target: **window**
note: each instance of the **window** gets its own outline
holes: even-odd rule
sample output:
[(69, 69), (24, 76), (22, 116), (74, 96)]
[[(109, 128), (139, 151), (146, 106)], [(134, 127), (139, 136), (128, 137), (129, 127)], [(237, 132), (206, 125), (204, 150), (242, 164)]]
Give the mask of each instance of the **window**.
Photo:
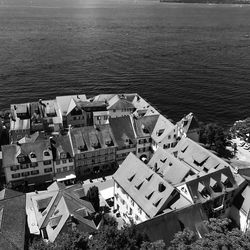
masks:
[(67, 166), (62, 168), (64, 169), (63, 170), (64, 172), (68, 170)]
[(61, 172), (61, 168), (58, 168), (57, 171), (57, 173), (60, 173)]
[(30, 172), (32, 176), (33, 175), (39, 174), (39, 170), (34, 170)]
[[(71, 158), (70, 157), (69, 162), (73, 162), (73, 159)], [(84, 156), (85, 158), (85, 155)]]
[(60, 160), (56, 160), (56, 165), (59, 165), (60, 164)]
[(171, 135), (168, 135), (168, 139), (171, 139)]
[(11, 171), (14, 171), (19, 170), (19, 166), (12, 166), (10, 167)]
[(63, 164), (67, 163), (67, 160), (63, 159), (62, 162)]
[(29, 168), (29, 164), (21, 164), (20, 168), (23, 169), (25, 169)]
[(51, 164), (51, 160), (47, 160), (42, 163), (45, 165), (50, 165)]
[(25, 157), (24, 156), (20, 156), (16, 159), (18, 159), (18, 163), (24, 163), (25, 161)]
[(116, 111), (114, 108), (113, 110), (114, 114)]
[(15, 178), (19, 178), (20, 177), (20, 173), (15, 173), (17, 174), (13, 174), (11, 175), (13, 179)]
[(32, 162), (31, 165), (31, 167), (37, 167), (38, 165), (38, 163), (36, 162)]
[(21, 174), (23, 178), (24, 177), (31, 175), (30, 174), (30, 172), (24, 172)]
[(50, 153), (48, 151), (44, 151), (44, 156), (50, 156)]
[(45, 168), (44, 171), (44, 173), (52, 172), (52, 168)]
[(73, 166), (69, 166), (69, 170), (73, 170)]

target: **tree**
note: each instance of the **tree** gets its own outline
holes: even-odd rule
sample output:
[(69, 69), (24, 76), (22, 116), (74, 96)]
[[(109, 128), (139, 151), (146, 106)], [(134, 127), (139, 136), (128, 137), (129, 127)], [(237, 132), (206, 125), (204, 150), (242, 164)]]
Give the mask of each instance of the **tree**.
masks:
[(210, 149), (215, 151), (221, 156), (225, 157), (229, 157), (231, 156), (230, 152), (226, 149), (227, 135), (224, 129), (216, 124), (212, 123), (205, 125), (201, 123), (200, 126), (201, 127), (200, 134), (200, 142), (204, 144)]
[(141, 246), (140, 250), (163, 250), (167, 249), (165, 244), (163, 240), (157, 240), (159, 241), (151, 242), (143, 242), (141, 245)]
[(87, 193), (87, 197), (88, 201), (90, 201), (92, 204), (96, 212), (98, 212), (100, 208), (99, 190), (98, 187), (94, 186), (93, 186), (91, 187), (90, 187)]
[(209, 232), (200, 238), (191, 231), (187, 229), (182, 232), (177, 233), (171, 243), (170, 250), (179, 249), (188, 250), (195, 249), (193, 250), (205, 249), (209, 250), (210, 249), (226, 250), (241, 249), (250, 249), (250, 237), (249, 233), (242, 233), (239, 229), (235, 228), (231, 228), (232, 226), (230, 219), (219, 219), (211, 218), (205, 224)]

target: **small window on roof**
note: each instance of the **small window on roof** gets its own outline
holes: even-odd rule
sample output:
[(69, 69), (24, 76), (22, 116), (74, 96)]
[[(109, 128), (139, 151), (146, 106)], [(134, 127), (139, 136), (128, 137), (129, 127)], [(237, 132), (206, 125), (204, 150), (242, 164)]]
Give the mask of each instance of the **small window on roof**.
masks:
[(164, 130), (165, 129), (159, 129), (158, 133), (157, 131), (157, 136), (161, 136), (163, 134)]
[(134, 178), (135, 176), (135, 175), (134, 173), (132, 176), (127, 179), (131, 182)]
[(49, 151), (44, 151), (44, 156), (50, 156), (50, 155)]
[(135, 186), (139, 191), (142, 185), (143, 185), (144, 181), (142, 181), (139, 185)]
[(145, 179), (148, 181), (150, 181), (153, 175), (152, 173), (150, 176)]
[(155, 206), (156, 208), (158, 206), (162, 199), (161, 197), (159, 200), (152, 204)]
[(183, 153), (187, 150), (188, 146), (187, 146), (182, 150), (180, 151)]
[(165, 191), (166, 187), (163, 183), (159, 183), (158, 187), (158, 191), (161, 192)]
[(150, 194), (145, 196), (149, 201), (152, 196), (154, 192), (153, 190)]
[(36, 158), (36, 154), (32, 152), (30, 154), (31, 159), (32, 158)]

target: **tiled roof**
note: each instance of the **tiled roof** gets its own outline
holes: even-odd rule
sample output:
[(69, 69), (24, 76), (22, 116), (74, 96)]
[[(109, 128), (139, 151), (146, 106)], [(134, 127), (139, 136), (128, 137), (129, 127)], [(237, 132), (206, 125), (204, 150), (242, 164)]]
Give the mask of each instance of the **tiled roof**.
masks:
[(108, 101), (116, 95), (117, 94), (102, 94), (98, 95), (94, 97), (94, 101), (105, 101), (103, 102)]
[(174, 190), (173, 186), (172, 186), (152, 170), (135, 156), (134, 154), (130, 153), (113, 176), (114, 179), (125, 191), (142, 209), (148, 216), (153, 217), (158, 213), (166, 208), (167, 204), (172, 198)]
[(136, 142), (135, 133), (133, 127), (132, 121), (130, 116), (124, 116), (122, 117), (110, 118), (109, 121), (110, 125), (116, 141), (118, 145), (118, 147), (123, 147), (128, 145), (128, 141), (133, 144), (137, 143)]
[(49, 140), (45, 140), (41, 141), (37, 141), (33, 143), (25, 143), (20, 146), (15, 144), (13, 144), (2, 146), (3, 156), (3, 167), (7, 167), (19, 164), (17, 160), (17, 156), (21, 154), (28, 157), (31, 152), (35, 153), (38, 162), (39, 161), (43, 161), (43, 151), (46, 150), (50, 147), (50, 143)]
[(133, 109), (135, 108), (133, 104), (129, 101), (125, 99), (125, 96), (121, 97), (118, 95), (115, 96), (109, 100), (109, 105), (107, 109), (110, 110), (114, 109), (119, 110), (129, 109)]
[(153, 115), (151, 116), (145, 116), (141, 118), (134, 118), (134, 125), (137, 136), (138, 137), (143, 137), (151, 135), (155, 127), (157, 121), (159, 117), (159, 115)]
[(70, 157), (73, 157), (73, 153), (70, 140), (69, 136), (68, 134), (63, 136), (61, 135), (59, 136), (54, 139), (56, 143), (55, 146), (57, 150), (56, 158), (60, 158), (60, 153), (62, 152), (66, 153), (67, 157), (69, 153)]
[(184, 164), (168, 152), (162, 148), (158, 148), (150, 160), (148, 164), (151, 168), (154, 171), (158, 171), (156, 172), (164, 178), (164, 179), (172, 184), (176, 184), (182, 182), (186, 176), (187, 176), (190, 171), (190, 167)]
[(29, 130), (30, 128), (30, 120), (28, 119), (21, 120), (21, 119), (17, 117), (15, 120), (12, 120), (11, 118), (10, 125), (10, 131), (17, 130)]
[(25, 245), (25, 227), (26, 223), (25, 200), (25, 195), (21, 193), (13, 192), (10, 190), (5, 190), (5, 195), (4, 199), (0, 200), (0, 248), (5, 250), (6, 249), (14, 250), (19, 249), (24, 249)]
[(60, 96), (56, 97), (56, 101), (58, 104), (59, 108), (61, 111), (62, 115), (66, 115), (68, 112), (69, 107), (71, 100), (72, 99), (77, 102), (78, 101), (85, 101), (87, 100), (86, 95), (71, 95), (67, 96)]
[(203, 171), (207, 172), (211, 169), (216, 168), (216, 169), (225, 167), (230, 165), (224, 161), (220, 158), (213, 154), (209, 151), (190, 139), (186, 137), (182, 137), (182, 139), (181, 139), (173, 150), (177, 152), (177, 157), (190, 166), (191, 166), (198, 171)]
[(90, 126), (79, 128), (75, 128), (70, 130), (74, 153), (76, 154), (80, 152), (82, 147), (85, 151), (92, 151), (96, 149), (94, 148), (110, 148), (108, 147), (116, 146), (116, 143), (112, 132), (110, 127), (107, 123), (106, 125)]

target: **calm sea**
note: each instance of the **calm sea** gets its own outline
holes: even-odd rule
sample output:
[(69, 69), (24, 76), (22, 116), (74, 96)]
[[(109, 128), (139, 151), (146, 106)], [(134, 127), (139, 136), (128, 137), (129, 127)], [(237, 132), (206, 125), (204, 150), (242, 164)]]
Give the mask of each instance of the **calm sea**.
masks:
[(58, 95), (78, 93), (85, 93), (90, 96), (102, 93), (127, 92), (137, 92), (156, 106), (166, 115), (176, 121), (189, 112), (193, 112), (201, 121), (208, 122), (215, 121), (224, 125), (250, 115), (250, 6), (230, 5), (186, 4), (174, 4), (160, 3), (156, 1), (94, 0), (0, 0), (0, 109), (8, 108), (10, 103), (15, 103), (52, 98)]

